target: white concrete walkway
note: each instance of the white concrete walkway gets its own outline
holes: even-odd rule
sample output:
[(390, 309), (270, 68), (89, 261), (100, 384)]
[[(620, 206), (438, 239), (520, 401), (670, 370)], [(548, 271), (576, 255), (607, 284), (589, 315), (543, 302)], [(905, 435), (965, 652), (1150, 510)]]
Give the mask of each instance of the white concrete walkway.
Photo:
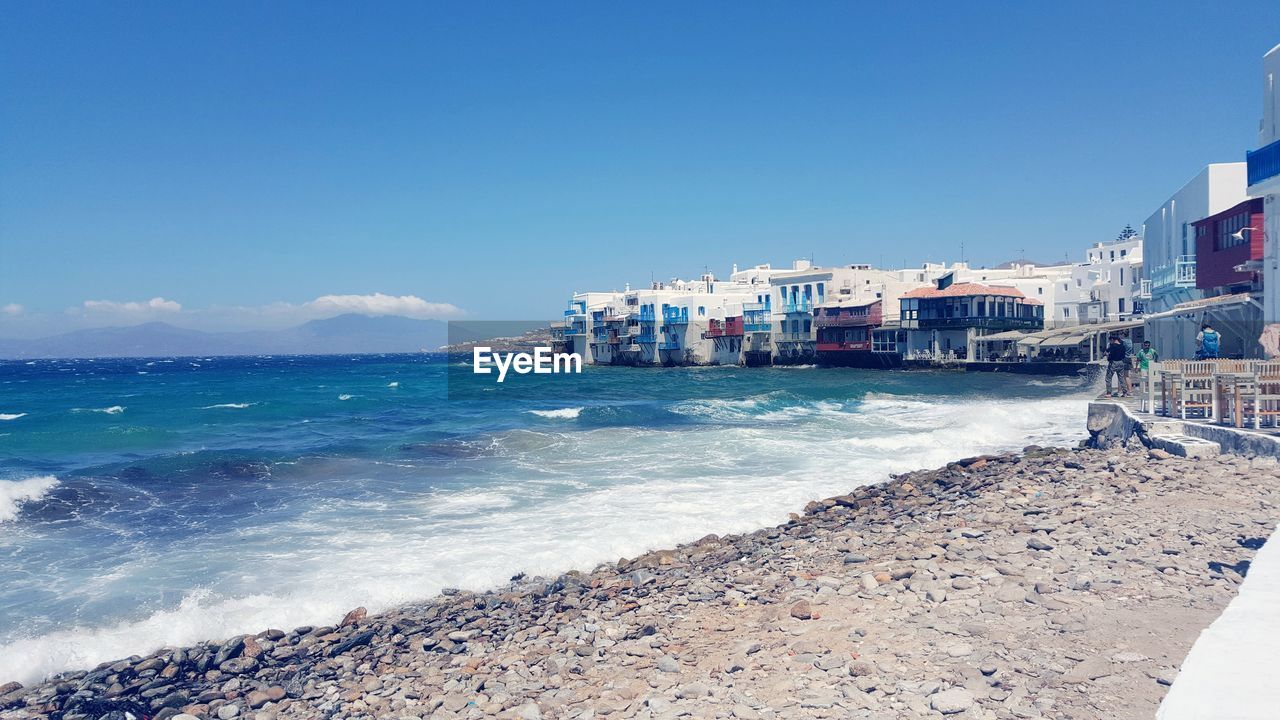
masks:
[(1200, 634), (1182, 665), (1180, 673), (1157, 712), (1157, 720), (1274, 720), (1280, 717), (1280, 529), (1276, 530), (1256, 555), (1236, 598), (1232, 600), (1219, 618)]

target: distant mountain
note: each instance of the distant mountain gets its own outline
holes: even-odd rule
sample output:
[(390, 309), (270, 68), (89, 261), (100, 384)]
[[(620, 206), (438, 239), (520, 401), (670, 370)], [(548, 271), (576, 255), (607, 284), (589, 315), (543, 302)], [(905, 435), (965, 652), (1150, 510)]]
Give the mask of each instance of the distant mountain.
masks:
[(220, 355), (396, 353), (438, 349), (447, 343), (447, 323), (439, 320), (423, 320), (394, 316), (370, 316), (348, 314), (326, 319), (310, 321), (298, 326), (277, 331), (207, 332), (176, 327), (162, 322), (151, 322), (135, 326), (87, 329), (36, 339), (0, 339), (0, 358), (24, 359), (58, 357), (126, 357)]

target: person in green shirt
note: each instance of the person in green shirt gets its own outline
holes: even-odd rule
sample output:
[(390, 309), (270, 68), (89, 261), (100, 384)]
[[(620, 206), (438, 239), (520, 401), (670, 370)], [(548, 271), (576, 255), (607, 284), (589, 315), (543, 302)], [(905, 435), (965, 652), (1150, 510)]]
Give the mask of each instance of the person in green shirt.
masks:
[(1138, 363), (1138, 369), (1144, 373), (1150, 370), (1150, 363), (1159, 361), (1158, 353), (1151, 346), (1151, 341), (1144, 341), (1141, 348), (1137, 351), (1136, 355)]

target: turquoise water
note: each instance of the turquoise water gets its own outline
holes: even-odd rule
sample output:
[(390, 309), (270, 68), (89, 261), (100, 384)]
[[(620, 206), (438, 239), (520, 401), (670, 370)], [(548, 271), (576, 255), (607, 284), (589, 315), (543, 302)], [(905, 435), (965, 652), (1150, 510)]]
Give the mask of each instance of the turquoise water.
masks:
[(1002, 375), (797, 368), (587, 368), (583, 375), (510, 378), (500, 386), (435, 356), (381, 356), (0, 362), (0, 681), (25, 680), (150, 649), (264, 629), (331, 622), (357, 604), (376, 610), (433, 595), (445, 586), (485, 589), (517, 573), (552, 574), (715, 533), (742, 531), (780, 521), (812, 498), (838, 493), (896, 472), (937, 465), (964, 455), (1041, 443), (1074, 443), (1082, 437), (1088, 392), (1072, 379), (1037, 379)]

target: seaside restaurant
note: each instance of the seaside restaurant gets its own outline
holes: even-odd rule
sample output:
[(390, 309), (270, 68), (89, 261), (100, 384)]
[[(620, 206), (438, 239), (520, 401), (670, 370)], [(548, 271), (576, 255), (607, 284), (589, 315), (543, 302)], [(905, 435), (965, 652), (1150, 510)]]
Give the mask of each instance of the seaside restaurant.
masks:
[(985, 347), (986, 360), (990, 362), (1021, 362), (1086, 364), (1096, 362), (1102, 358), (1111, 335), (1119, 332), (1137, 347), (1143, 340), (1143, 321), (1138, 319), (1118, 322), (1073, 325), (1032, 332), (1008, 331), (982, 337), (980, 341)]

